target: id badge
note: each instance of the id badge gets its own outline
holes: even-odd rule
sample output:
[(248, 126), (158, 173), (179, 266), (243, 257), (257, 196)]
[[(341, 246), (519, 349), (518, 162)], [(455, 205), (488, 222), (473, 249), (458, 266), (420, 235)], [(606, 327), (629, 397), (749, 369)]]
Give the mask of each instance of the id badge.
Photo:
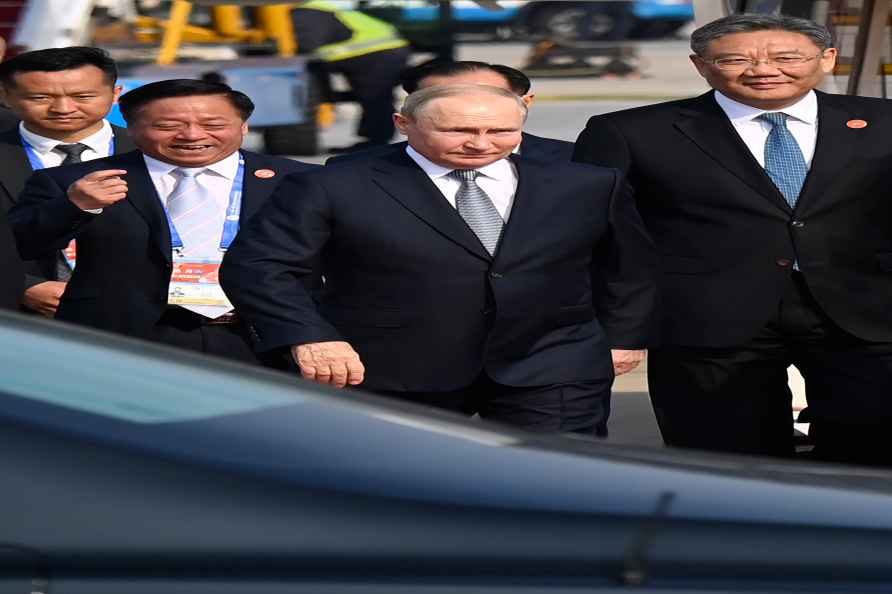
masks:
[(219, 283), (219, 275), (220, 261), (204, 260), (174, 260), (168, 294), (168, 303), (172, 305), (192, 305), (233, 307)]

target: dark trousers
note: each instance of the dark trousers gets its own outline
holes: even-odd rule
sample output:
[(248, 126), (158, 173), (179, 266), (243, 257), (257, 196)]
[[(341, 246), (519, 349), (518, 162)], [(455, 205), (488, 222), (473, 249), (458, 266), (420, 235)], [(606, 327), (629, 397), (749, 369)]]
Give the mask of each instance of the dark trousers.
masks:
[(206, 318), (183, 308), (170, 307), (156, 325), (152, 337), (154, 341), (176, 347), (220, 357), (240, 362), (257, 364), (261, 362), (251, 347), (241, 323), (237, 322), (228, 324), (209, 325)]
[(329, 71), (343, 74), (350, 86), (353, 97), (360, 104), (362, 112), (357, 131), (357, 135), (368, 139), (369, 144), (389, 144), (393, 138), (395, 129), (392, 119), (394, 111), (394, 88), (399, 82), (399, 77), (407, 62), (410, 52), (406, 46), (328, 63), (325, 65)]
[(479, 414), (481, 418), (537, 433), (572, 433), (606, 438), (609, 412), (612, 379), (531, 387), (516, 387), (497, 384), (483, 372), (472, 385), (458, 390), (443, 392), (381, 392), (384, 395), (468, 415)]
[(775, 316), (747, 344), (733, 348), (693, 348), (673, 346), (650, 351), (648, 373), (650, 393), (662, 436), (668, 445), (719, 451), (778, 456), (793, 455), (792, 396), (787, 383), (787, 367), (794, 364), (805, 379), (809, 413), (813, 423), (814, 457), (821, 460), (873, 464), (892, 464), (889, 435), (892, 418), (892, 343), (868, 343), (843, 331), (828, 318), (814, 300), (801, 274), (793, 271)]

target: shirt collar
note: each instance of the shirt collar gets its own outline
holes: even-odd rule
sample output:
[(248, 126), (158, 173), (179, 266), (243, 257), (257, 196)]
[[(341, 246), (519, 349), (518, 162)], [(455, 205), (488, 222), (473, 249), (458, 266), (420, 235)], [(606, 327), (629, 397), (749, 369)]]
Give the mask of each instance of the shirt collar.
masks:
[[(444, 167), (431, 161), (417, 151), (412, 146), (407, 146), (406, 151), (409, 156), (420, 166), (429, 177), (435, 179), (449, 175), (453, 170), (453, 168)], [(510, 161), (504, 158), (482, 167), (474, 168), (482, 175), (498, 180), (504, 181), (512, 179), (512, 173)]]
[[(71, 144), (65, 142), (39, 135), (31, 131), (26, 128), (24, 122), (19, 122), (19, 132), (24, 141), (34, 149), (38, 154), (43, 155), (50, 153), (55, 147), (61, 144)], [(101, 129), (93, 134), (77, 142), (88, 146), (93, 151), (101, 155), (107, 155), (113, 136), (113, 131), (109, 122), (103, 119)]]
[[(234, 180), (238, 170), (240, 158), (240, 151), (236, 151), (223, 159), (212, 164), (198, 169), (203, 169), (230, 180)], [(171, 173), (175, 169), (180, 168), (180, 166), (165, 162), (145, 154), (143, 154), (144, 161), (150, 174), (159, 175), (159, 176)]]
[(778, 111), (798, 120), (812, 125), (816, 123), (818, 114), (817, 95), (812, 90), (794, 104), (779, 110), (764, 110), (741, 103), (726, 96), (715, 90), (714, 95), (716, 101), (733, 123), (741, 123), (748, 122), (769, 111)]

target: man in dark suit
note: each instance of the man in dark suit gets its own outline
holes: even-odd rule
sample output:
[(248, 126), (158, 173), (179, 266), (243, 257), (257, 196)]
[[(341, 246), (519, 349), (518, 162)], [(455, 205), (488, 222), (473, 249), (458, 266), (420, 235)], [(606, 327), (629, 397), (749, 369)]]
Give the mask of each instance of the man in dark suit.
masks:
[(0, 269), (3, 273), (0, 277), (0, 308), (14, 309), (18, 307), (21, 297), (24, 279), (24, 271), (5, 212), (0, 211)]
[[(532, 106), (536, 96), (531, 92), (531, 81), (525, 74), (518, 70), (504, 65), (473, 61), (457, 61), (433, 60), (404, 71), (402, 78), (403, 89), (410, 94), (420, 89), (436, 85), (451, 84), (482, 84), (499, 87), (513, 92), (522, 98), (528, 108)], [(522, 155), (526, 159), (545, 163), (552, 162), (565, 162), (570, 161), (573, 153), (573, 143), (561, 140), (546, 138), (523, 132), (522, 139), (515, 152)], [(381, 156), (390, 152), (396, 153), (406, 151), (406, 141), (331, 157), (325, 163), (331, 164), (368, 156)]]
[[(570, 163), (548, 165), (510, 156), (518, 141), (526, 107), (516, 95), (497, 87), (473, 85), (435, 86), (410, 95), (395, 121), (410, 142), (406, 151), (353, 161), (285, 179), (261, 213), (251, 221), (226, 257), (220, 275), (225, 288), (249, 323), (260, 350), (289, 346), (305, 378), (340, 387), (360, 384), (369, 390), (540, 431), (571, 431), (590, 434), (607, 419), (612, 378), (611, 349), (620, 355), (616, 371), (628, 371), (626, 352), (640, 352), (646, 346), (653, 297), (651, 246), (618, 171)], [(299, 281), (312, 274), (318, 260), (326, 280), (324, 290), (312, 297)]]
[[(26, 180), (33, 170), (97, 159), (133, 150), (134, 146), (123, 130), (109, 124), (105, 119), (122, 89), (116, 85), (117, 73), (115, 62), (101, 49), (89, 47), (68, 47), (22, 53), (0, 64), (0, 81), (3, 99), (17, 118), (16, 122), (0, 129), (0, 210), (7, 211), (15, 204)], [(76, 245), (66, 249), (46, 252), (42, 257), (26, 262), (26, 282), (21, 304), (28, 310), (53, 317), (75, 262)]]
[(817, 424), (815, 454), (824, 459), (889, 463), (888, 424), (892, 417), (892, 320), (889, 303), (892, 287), (892, 205), (889, 195), (889, 169), (892, 162), (892, 104), (885, 100), (829, 95), (813, 90), (833, 68), (837, 54), (827, 29), (806, 20), (783, 16), (735, 15), (708, 24), (692, 34), (693, 63), (715, 90), (695, 98), (593, 117), (578, 140), (575, 159), (627, 170), (641, 214), (662, 256), (662, 347), (651, 351), (648, 369), (651, 394), (664, 440), (670, 445), (783, 456), (792, 454), (791, 395), (787, 383), (787, 367), (794, 363), (805, 378), (809, 408)]
[(243, 361), (256, 361), (241, 323), (216, 281), (219, 262), (241, 224), (257, 210), (284, 174), (314, 168), (301, 163), (239, 150), (254, 105), (248, 97), (224, 84), (185, 79), (161, 81), (140, 87), (121, 96), (120, 105), (131, 136), (139, 150), (81, 164), (36, 172), (28, 181), (18, 204), (12, 208), (11, 219), (23, 257), (38, 257), (48, 248), (58, 249), (74, 237), (78, 243), (79, 258), (56, 318)]

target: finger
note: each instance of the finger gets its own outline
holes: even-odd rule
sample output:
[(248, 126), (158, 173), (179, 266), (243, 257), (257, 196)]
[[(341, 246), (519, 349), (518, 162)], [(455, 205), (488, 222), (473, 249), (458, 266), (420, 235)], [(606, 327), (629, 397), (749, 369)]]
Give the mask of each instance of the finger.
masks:
[(350, 385), (359, 385), (364, 379), (365, 368), (359, 359), (347, 361), (347, 383)]
[(316, 368), (315, 381), (326, 385), (331, 383), (332, 375), (331, 369), (329, 365), (323, 365)]
[(331, 380), (331, 384), (338, 388), (342, 388), (346, 385), (348, 376), (348, 370), (346, 364), (343, 362), (331, 364), (332, 375)]
[(309, 380), (314, 381), (316, 376), (316, 369), (314, 366), (306, 365), (302, 363), (299, 363), (299, 367), (301, 374), (303, 378)]
[(111, 170), (103, 170), (92, 172), (84, 176), (81, 180), (97, 181), (109, 178), (115, 177), (126, 174), (128, 170), (115, 169)]

